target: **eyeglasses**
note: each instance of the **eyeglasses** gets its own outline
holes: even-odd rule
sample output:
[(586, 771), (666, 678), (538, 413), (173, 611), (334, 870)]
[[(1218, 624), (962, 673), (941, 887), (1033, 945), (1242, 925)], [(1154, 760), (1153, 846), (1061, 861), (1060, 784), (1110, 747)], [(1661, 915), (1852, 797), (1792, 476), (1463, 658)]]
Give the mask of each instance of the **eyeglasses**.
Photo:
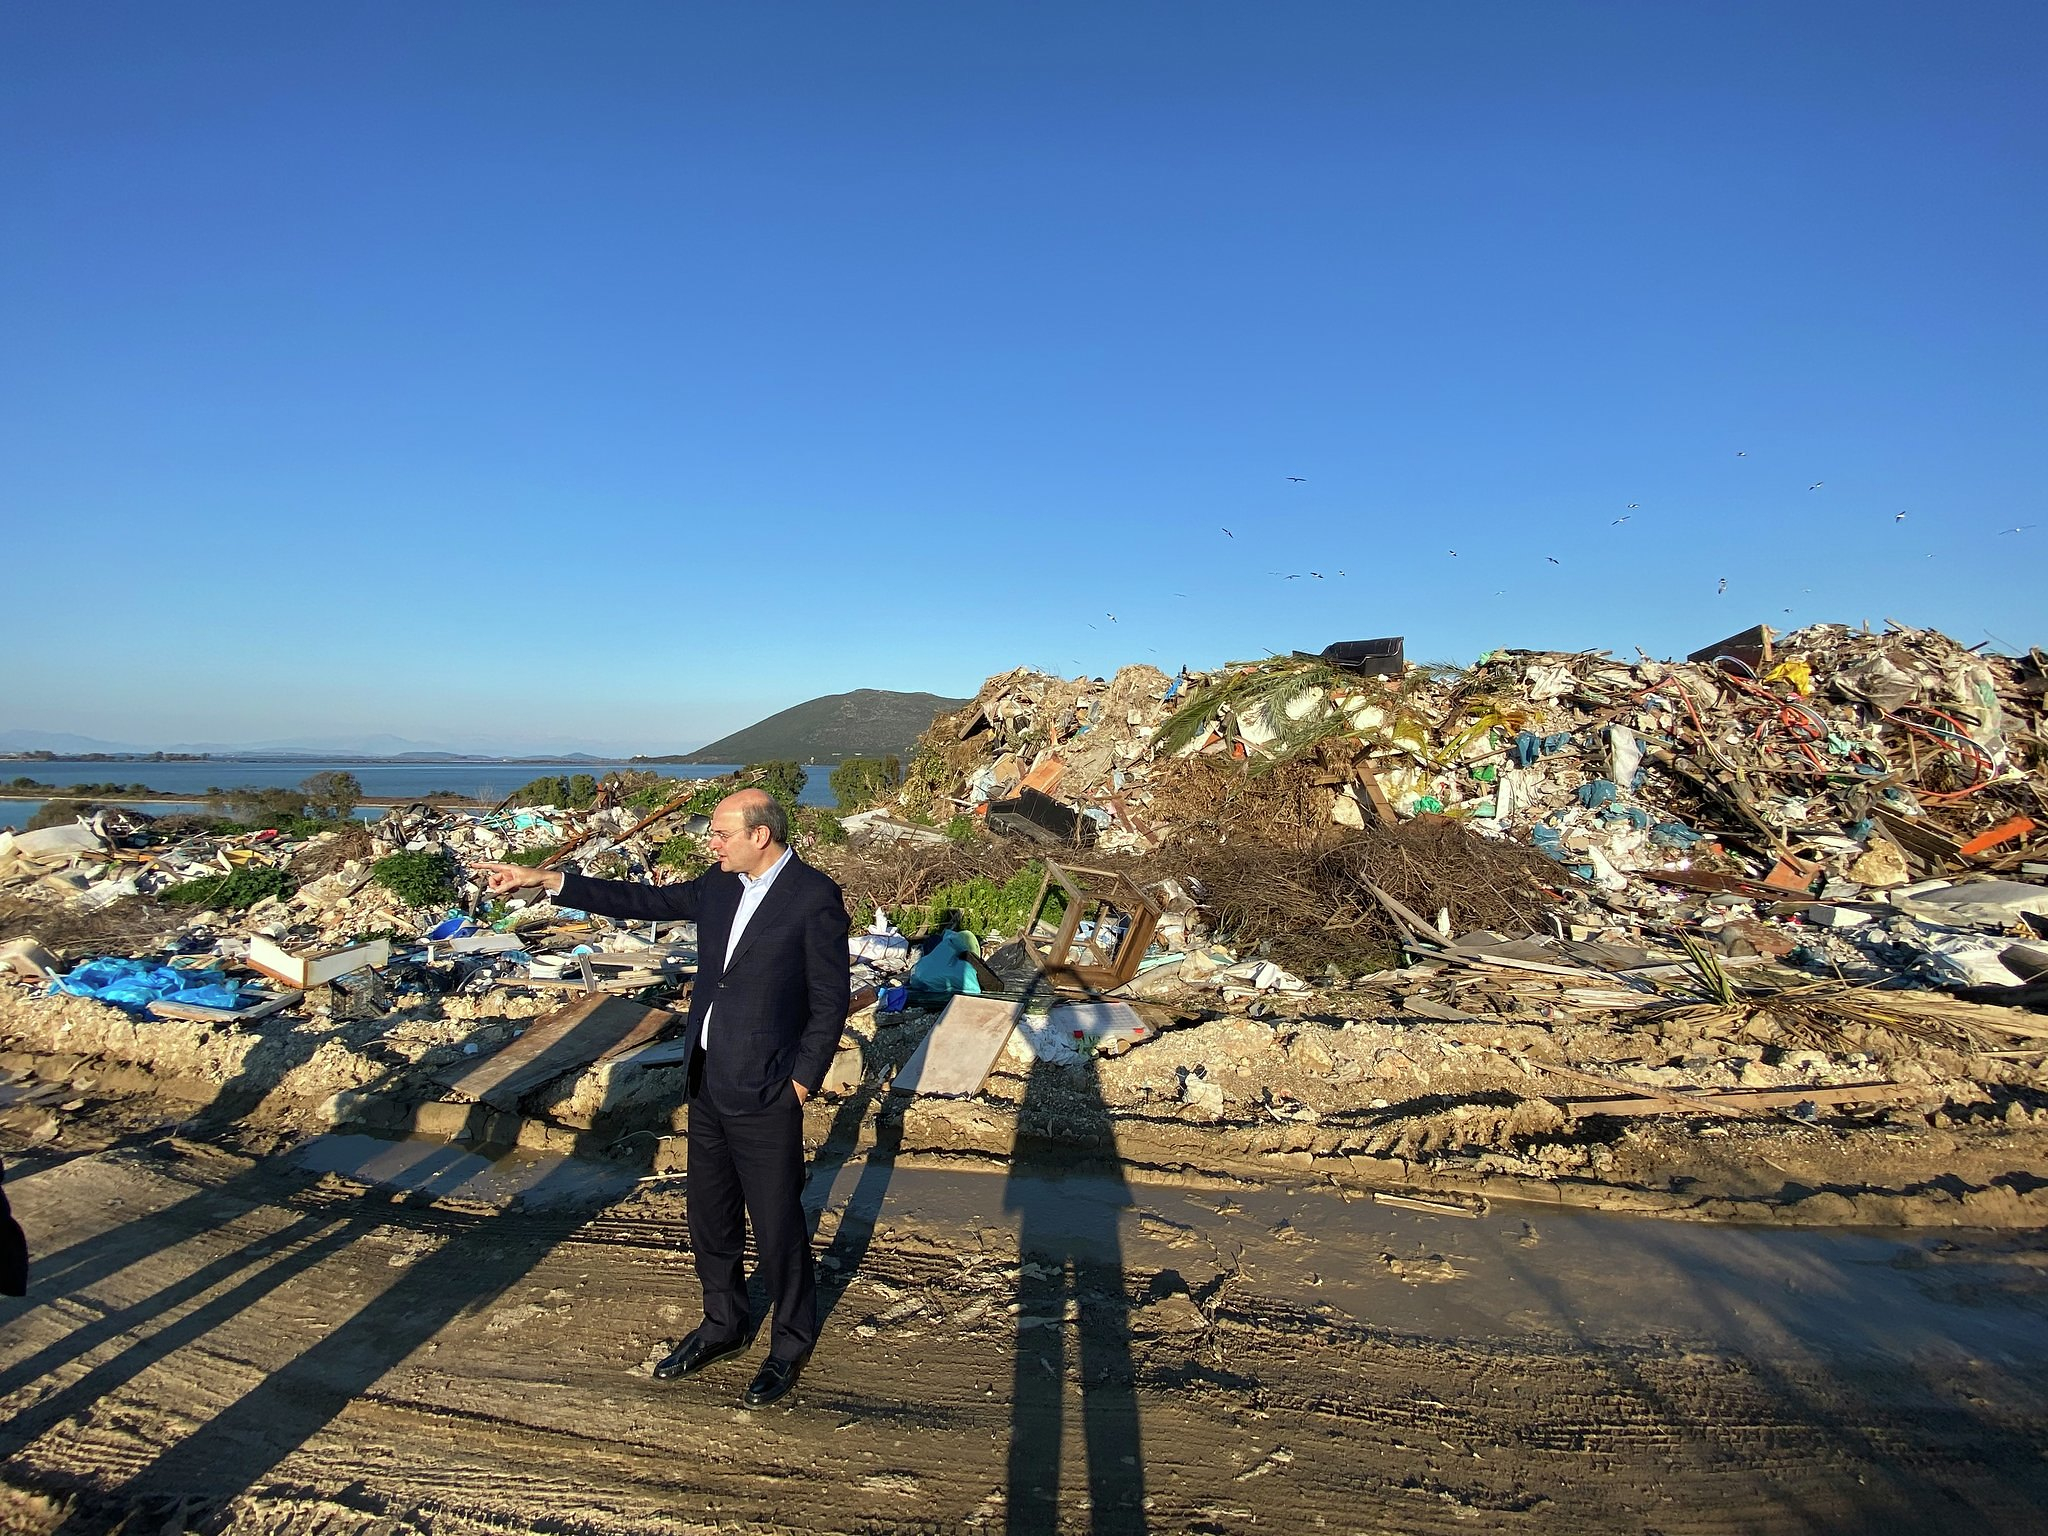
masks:
[(705, 834), (707, 841), (723, 843), (736, 837), (744, 838), (753, 828), (743, 828), (737, 831), (729, 831), (713, 828)]

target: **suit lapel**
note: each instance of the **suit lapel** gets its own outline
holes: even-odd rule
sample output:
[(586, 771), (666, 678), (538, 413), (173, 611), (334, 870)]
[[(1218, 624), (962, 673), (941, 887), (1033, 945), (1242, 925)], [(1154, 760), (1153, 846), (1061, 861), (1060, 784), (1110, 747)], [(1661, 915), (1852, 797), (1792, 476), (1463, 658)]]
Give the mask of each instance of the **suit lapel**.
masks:
[[(794, 882), (792, 878), (799, 861), (792, 857), (789, 863), (783, 867), (759, 905), (754, 911), (725, 964), (725, 972), (729, 973), (745, 954), (771, 918), (793, 899)], [(733, 918), (737, 922), (737, 906)]]

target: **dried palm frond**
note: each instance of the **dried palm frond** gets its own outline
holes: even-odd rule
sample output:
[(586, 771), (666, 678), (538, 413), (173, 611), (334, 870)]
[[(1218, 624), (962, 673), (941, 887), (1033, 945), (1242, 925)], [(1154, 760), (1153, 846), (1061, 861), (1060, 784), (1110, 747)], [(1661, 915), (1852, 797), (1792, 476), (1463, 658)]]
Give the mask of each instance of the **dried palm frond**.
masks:
[(1197, 692), (1163, 721), (1155, 740), (1159, 753), (1171, 755), (1200, 739), (1216, 714), (1225, 708), (1242, 717), (1263, 707), (1283, 736), (1288, 728), (1287, 708), (1304, 692), (1315, 688), (1326, 693), (1341, 682), (1343, 675), (1322, 661), (1281, 657), (1230, 672), (1219, 681)]

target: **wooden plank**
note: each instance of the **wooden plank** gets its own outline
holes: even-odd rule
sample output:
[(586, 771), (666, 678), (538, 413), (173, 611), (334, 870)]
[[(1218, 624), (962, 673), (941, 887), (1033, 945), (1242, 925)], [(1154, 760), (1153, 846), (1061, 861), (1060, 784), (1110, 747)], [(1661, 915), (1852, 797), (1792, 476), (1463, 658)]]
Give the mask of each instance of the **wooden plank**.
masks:
[(1604, 1115), (1633, 1116), (1660, 1113), (1681, 1113), (1698, 1108), (1720, 1114), (1731, 1106), (1762, 1109), (1787, 1108), (1805, 1102), (1817, 1105), (1873, 1102), (1896, 1099), (1910, 1091), (1890, 1082), (1825, 1087), (1661, 1093), (1657, 1096), (1562, 1101), (1562, 1107), (1573, 1116)]
[(483, 1060), (439, 1074), (434, 1080), (457, 1096), (511, 1112), (528, 1090), (612, 1053), (649, 1040), (676, 1017), (672, 1014), (603, 994), (582, 998), (535, 1020), (525, 1033)]
[(160, 1000), (149, 1003), (145, 1011), (154, 1017), (178, 1019), (201, 1022), (246, 1023), (265, 1018), (297, 1002), (304, 994), (295, 990), (270, 997), (253, 1006), (240, 1010), (217, 1008)]
[(977, 1093), (1013, 1029), (1019, 1005), (1008, 999), (961, 995), (954, 997), (936, 1025), (919, 1044), (892, 1084), (892, 1091), (932, 1096), (962, 1096)]

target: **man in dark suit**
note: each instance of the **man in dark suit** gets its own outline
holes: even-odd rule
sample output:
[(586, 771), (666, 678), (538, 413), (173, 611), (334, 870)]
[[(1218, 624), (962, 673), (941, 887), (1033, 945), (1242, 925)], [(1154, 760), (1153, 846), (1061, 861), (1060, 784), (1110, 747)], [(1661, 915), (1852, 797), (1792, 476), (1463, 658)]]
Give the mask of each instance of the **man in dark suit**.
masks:
[(766, 792), (748, 788), (719, 802), (708, 836), (719, 866), (689, 882), (659, 887), (500, 864), (479, 865), (493, 896), (544, 888), (562, 905), (622, 919), (695, 921), (700, 956), (688, 1016), (687, 1222), (704, 1301), (704, 1321), (654, 1368), (656, 1377), (691, 1376), (750, 1343), (743, 1258), (747, 1221), (751, 1219), (761, 1274), (774, 1301), (769, 1357), (743, 1395), (745, 1406), (764, 1406), (787, 1394), (815, 1344), (818, 1327), (815, 1272), (801, 1200), (805, 1171), (802, 1104), (819, 1089), (837, 1047), (849, 1006), (848, 919), (840, 889), (828, 876), (793, 857), (785, 814)]

